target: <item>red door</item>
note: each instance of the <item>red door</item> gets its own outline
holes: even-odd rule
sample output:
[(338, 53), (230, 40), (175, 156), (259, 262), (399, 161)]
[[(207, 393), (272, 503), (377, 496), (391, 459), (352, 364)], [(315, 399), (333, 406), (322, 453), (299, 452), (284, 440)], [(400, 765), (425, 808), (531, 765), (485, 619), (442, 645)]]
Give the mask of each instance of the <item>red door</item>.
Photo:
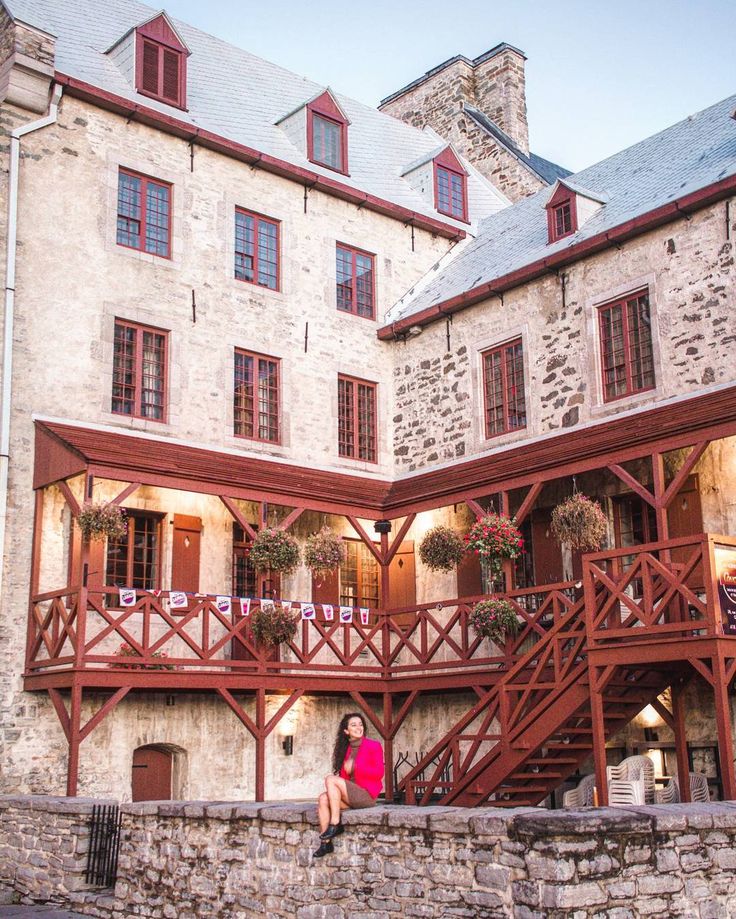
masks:
[(133, 755), (132, 778), (132, 801), (170, 800), (172, 796), (172, 754), (165, 750), (151, 746), (144, 746), (135, 750)]
[(175, 514), (174, 518), (171, 586), (173, 590), (185, 591), (189, 593), (197, 593), (199, 590), (201, 519), (197, 517)]

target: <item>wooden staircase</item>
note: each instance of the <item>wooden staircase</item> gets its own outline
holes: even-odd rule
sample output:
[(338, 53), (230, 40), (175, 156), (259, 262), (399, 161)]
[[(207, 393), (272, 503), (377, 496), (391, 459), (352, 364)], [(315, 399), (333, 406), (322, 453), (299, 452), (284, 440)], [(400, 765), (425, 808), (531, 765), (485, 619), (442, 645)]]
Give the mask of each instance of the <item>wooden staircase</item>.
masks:
[[(398, 784), (408, 803), (434, 803), (471, 806), (487, 803), (503, 807), (539, 804), (592, 754), (593, 737), (585, 620), (585, 601), (582, 597), (493, 687), (481, 695), (478, 701)], [(662, 670), (642, 664), (621, 664), (611, 669), (602, 695), (606, 737), (613, 736), (672, 682), (672, 665)], [(650, 598), (657, 603), (657, 593)]]

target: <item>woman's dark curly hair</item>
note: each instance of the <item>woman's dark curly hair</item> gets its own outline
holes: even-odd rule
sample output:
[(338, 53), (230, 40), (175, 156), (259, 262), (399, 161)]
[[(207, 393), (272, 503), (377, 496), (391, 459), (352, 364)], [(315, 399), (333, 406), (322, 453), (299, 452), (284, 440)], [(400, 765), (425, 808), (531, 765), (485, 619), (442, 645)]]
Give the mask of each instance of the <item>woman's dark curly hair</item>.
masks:
[(367, 727), (366, 722), (362, 714), (358, 712), (352, 712), (344, 715), (341, 720), (338, 729), (334, 748), (333, 752), (332, 767), (334, 774), (339, 774), (345, 759), (349, 743), (348, 737), (345, 733), (350, 720), (356, 717), (360, 719), (363, 725), (364, 737), (367, 733)]

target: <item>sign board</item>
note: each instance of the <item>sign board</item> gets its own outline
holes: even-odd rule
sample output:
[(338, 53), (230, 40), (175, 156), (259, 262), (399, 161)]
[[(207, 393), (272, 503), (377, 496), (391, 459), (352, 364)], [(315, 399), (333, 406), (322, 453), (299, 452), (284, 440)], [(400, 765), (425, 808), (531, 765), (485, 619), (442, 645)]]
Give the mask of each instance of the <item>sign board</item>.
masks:
[(724, 625), (724, 633), (729, 634), (736, 634), (736, 547), (715, 544), (714, 553), (717, 583), (718, 587), (718, 599)]

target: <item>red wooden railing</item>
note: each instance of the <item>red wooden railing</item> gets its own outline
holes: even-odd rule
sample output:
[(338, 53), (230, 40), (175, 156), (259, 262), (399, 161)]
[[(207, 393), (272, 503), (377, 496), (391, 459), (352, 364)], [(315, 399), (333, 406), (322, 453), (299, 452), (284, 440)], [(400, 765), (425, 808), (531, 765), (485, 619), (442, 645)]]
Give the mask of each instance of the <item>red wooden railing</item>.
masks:
[(192, 597), (186, 610), (170, 610), (167, 591), (156, 595), (138, 590), (134, 606), (121, 608), (116, 587), (102, 590), (64, 589), (38, 595), (32, 599), (27, 671), (33, 673), (71, 668), (90, 669), (245, 672), (295, 675), (301, 673), (345, 676), (346, 672), (365, 678), (464, 670), (483, 671), (510, 666), (526, 648), (535, 643), (571, 607), (574, 584), (567, 583), (515, 591), (505, 595), (517, 610), (520, 632), (500, 648), (474, 635), (467, 620), (477, 597), (447, 600), (384, 612), (370, 611), (367, 626), (361, 623), (356, 609), (352, 624), (316, 619), (303, 621), (294, 639), (276, 654), (254, 642), (248, 618), (219, 611), (215, 596)]

